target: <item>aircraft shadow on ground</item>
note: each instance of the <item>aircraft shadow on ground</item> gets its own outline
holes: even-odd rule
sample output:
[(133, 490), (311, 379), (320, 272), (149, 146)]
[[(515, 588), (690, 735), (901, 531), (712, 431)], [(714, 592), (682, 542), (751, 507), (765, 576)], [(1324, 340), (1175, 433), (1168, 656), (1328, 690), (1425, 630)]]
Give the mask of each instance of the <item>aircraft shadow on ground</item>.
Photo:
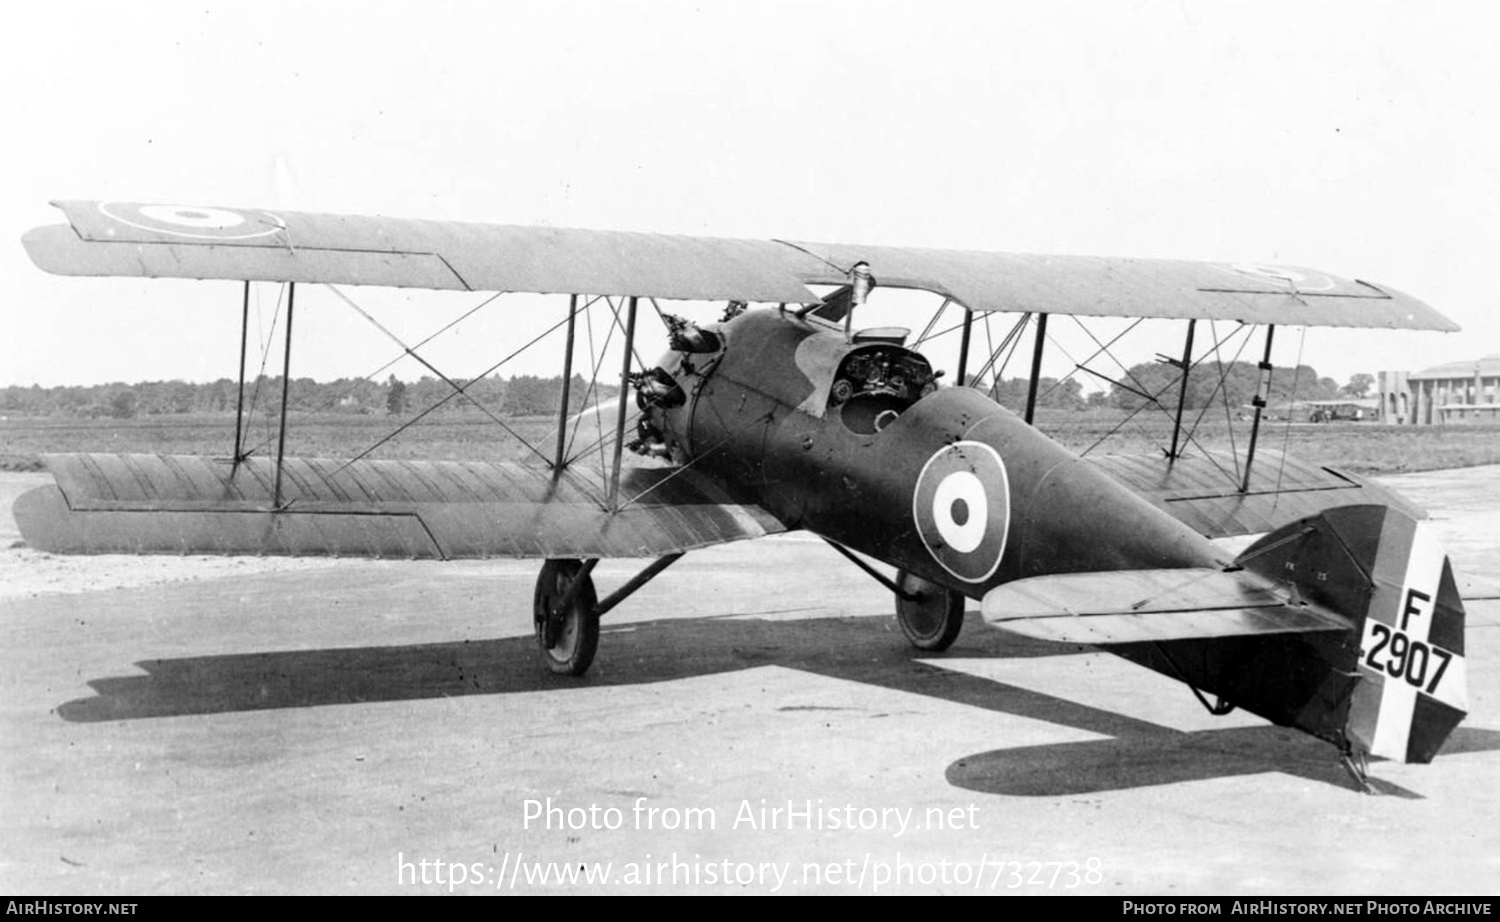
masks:
[[(945, 773), (951, 784), (977, 792), (1015, 796), (1067, 796), (1226, 777), (1274, 772), (1353, 789), (1352, 779), (1335, 758), (1331, 746), (1298, 731), (1267, 725), (1192, 732), (1182, 732), (1158, 727), (1154, 733), (1132, 734), (1107, 739), (993, 750), (964, 757), (951, 764)], [(1438, 758), (1467, 752), (1500, 750), (1500, 732), (1479, 728), (1459, 727), (1449, 738)], [(1368, 781), (1376, 793), (1420, 800), (1422, 795), (1377, 777), (1380, 763), (1375, 761)]]
[[(635, 623), (603, 631), (597, 659), (586, 677), (557, 677), (542, 667), (533, 637), (414, 645), (340, 648), (149, 660), (136, 663), (147, 675), (102, 678), (88, 682), (98, 696), (63, 703), (58, 713), (68, 721), (91, 722), (476, 695), (566, 691), (577, 688), (645, 684), (774, 665), (925, 693), (962, 683), (965, 677), (920, 663), (891, 618), (837, 618), (782, 620), (724, 616)], [(1084, 649), (1016, 637), (991, 630), (974, 615), (952, 653), (966, 657), (1022, 657), (1070, 654)], [(996, 683), (974, 680), (981, 687), (964, 696), (967, 703), (983, 705), (981, 689), (993, 697)]]
[[(557, 677), (540, 666), (534, 639), (525, 637), (417, 645), (321, 649), (138, 661), (145, 675), (100, 678), (88, 683), (97, 696), (62, 703), (57, 714), (70, 722), (98, 722), (463, 696), (547, 692), (660, 682), (773, 665), (930, 697), (1096, 733), (1108, 739), (993, 750), (961, 758), (946, 770), (950, 784), (974, 791), (1015, 796), (1058, 796), (1278, 771), (1344, 787), (1352, 786), (1329, 746), (1290, 729), (1264, 726), (1187, 733), (1099, 708), (923, 663), (934, 656), (910, 649), (892, 618), (821, 618), (773, 621), (748, 617), (713, 617), (637, 623), (604, 632), (594, 668), (583, 678)], [(1073, 655), (1088, 648), (1043, 642), (987, 628), (973, 612), (951, 655), (972, 659)], [(1459, 728), (1443, 752), (1500, 750), (1500, 732)], [(1403, 796), (1419, 796), (1377, 779), (1377, 789)]]

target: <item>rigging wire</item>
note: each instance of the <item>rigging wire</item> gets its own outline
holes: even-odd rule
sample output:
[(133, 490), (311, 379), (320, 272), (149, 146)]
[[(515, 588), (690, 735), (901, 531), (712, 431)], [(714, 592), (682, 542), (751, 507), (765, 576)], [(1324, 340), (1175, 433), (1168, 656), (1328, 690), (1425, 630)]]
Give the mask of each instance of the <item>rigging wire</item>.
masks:
[[(1144, 391), (1147, 386), (1139, 380), (1124, 363), (1109, 350), (1109, 345), (1111, 345), (1141, 322), (1145, 318), (1138, 319), (1113, 339), (1108, 345), (1100, 343), (1099, 339), (1074, 315), (1067, 315), (1099, 348), (1094, 355), (1096, 356), (1101, 352), (1109, 356), (1125, 373), (1130, 380)], [(1047, 339), (1062, 351), (1062, 346), (1050, 334)], [(1065, 356), (1071, 361), (1072, 357), (1063, 350)], [(1160, 402), (1152, 401), (1156, 406), (1160, 407)], [(1092, 361), (1092, 355), (1088, 361)]]
[[(984, 318), (986, 343), (990, 357), (983, 368), (975, 376), (976, 382), (980, 381), (985, 373), (994, 363), (997, 353), (994, 347), (989, 315), (987, 313)], [(997, 385), (993, 382), (990, 390), (992, 399)], [(1029, 317), (1029, 314), (1024, 314), (1022, 322)], [(1004, 342), (1002, 340), (1002, 349)]]
[(1087, 455), (1101, 444), (1105, 442), (1153, 403), (1157, 403), (1157, 398), (1178, 382), (1174, 381), (1160, 389), (1154, 394), (1141, 394), (1144, 400), (1141, 404), (1130, 411), (1125, 418), (1119, 422), (1082, 452), (1078, 456), (1083, 457)]
[[(1074, 362), (1076, 366), (1038, 397), (1039, 403), (1074, 375), (1079, 370), (1090, 371), (1086, 366), (1102, 353), (1107, 353), (1109, 348), (1130, 332), (1145, 319), (1140, 317), (1136, 321), (1111, 339), (1108, 343), (1103, 345), (1081, 363)], [(1071, 356), (1050, 333), (1047, 340), (1057, 346), (1069, 360), (1073, 361)], [(1115, 358), (1116, 364), (1124, 364)]]
[[(320, 408), (325, 411), (331, 409), (356, 392), (362, 383), (373, 383), (374, 378), (407, 356), (407, 352), (402, 352), (384, 364), (360, 378), (354, 379), (352, 383), (334, 396), (326, 400)], [(482, 302), (423, 339), (412, 347), (413, 351), (421, 348), (444, 333), (455, 327), (481, 309), (508, 292), (496, 292)]]
[[(1212, 348), (1217, 366), (1222, 370), (1214, 389), (1187, 431), (1187, 437), (1195, 442), (1194, 436), (1199, 425), (1224, 386), (1230, 369), (1224, 366), (1220, 354), (1221, 346), (1226, 345), (1236, 334), (1244, 333), (1245, 337), (1236, 353), (1231, 365), (1238, 362), (1250, 339), (1250, 334), (1254, 329), (1253, 325), (1242, 324), (1222, 339), (1218, 339), (1215, 321), (1210, 320), (1211, 334), (1215, 340)], [(1232, 426), (1229, 433), (1231, 441), (1231, 456), (1236, 468), (1236, 474), (1230, 477), (1235, 483), (1239, 483), (1237, 451), (1233, 438)], [(1231, 476), (1220, 467), (1227, 478)]]
[(622, 511), (648, 494), (714, 453), (724, 446), (733, 438), (752, 425), (766, 422), (768, 417), (762, 416), (752, 418), (747, 420), (733, 430), (727, 433), (717, 442), (707, 450), (696, 455), (685, 464), (680, 466), (667, 476), (659, 480), (619, 506), (617, 511)]
[[(468, 318), (503, 295), (508, 292), (496, 292), (488, 298), (412, 346), (412, 350), (419, 349)], [(329, 406), (333, 405), (354, 392), (360, 382), (370, 381), (405, 357), (406, 352), (397, 355), (384, 364), (364, 376), (337, 398)]]
[[(256, 292), (257, 324), (258, 337), (263, 347), (258, 371), (249, 406), (246, 411), (247, 421), (247, 439), (249, 435), (248, 427), (256, 421), (254, 412), (265, 376), (266, 365), (279, 318), (282, 294), (286, 291), (285, 284), (278, 286), (278, 294), (269, 335), (265, 333), (259, 288)], [(250, 448), (242, 448), (242, 457), (247, 458), (256, 451), (269, 445), (276, 437), (273, 432)]]
[(920, 347), (923, 343), (927, 341), (933, 329), (947, 308), (952, 302), (952, 298), (945, 298), (942, 303), (929, 320), (922, 332), (912, 344), (913, 349)]
[[(569, 465), (585, 459), (595, 452), (599, 450), (602, 463), (604, 456), (602, 449), (613, 446), (614, 438), (613, 430), (604, 433), (601, 426), (599, 438), (582, 448), (568, 459)], [(626, 417), (627, 428), (634, 422), (639, 420), (642, 414), (640, 410), (631, 410)], [(601, 473), (607, 480), (608, 476), (608, 469), (602, 465)]]
[[(1010, 344), (1011, 351), (1000, 364), (997, 376), (1004, 371), (1019, 342), (1020, 336), (1032, 315), (1028, 312), (1022, 315), (1003, 339), (999, 347), (994, 347), (989, 325), (989, 320), (992, 312), (987, 312), (982, 315), (985, 322), (987, 346), (991, 348), (985, 364), (972, 376), (975, 383), (979, 382), (985, 374), (993, 369), (1000, 358), (1000, 353)], [(992, 384), (991, 390), (997, 392), (998, 382)]]
[(572, 450), (584, 417), (592, 408), (596, 423), (596, 428), (602, 440), (602, 419), (599, 412), (602, 405), (597, 402), (590, 408), (589, 401), (598, 388), (598, 378), (613, 332), (613, 327), (608, 330), (602, 347), (596, 351), (592, 321), (592, 306), (600, 300), (609, 300), (606, 298), (594, 298), (583, 309), (590, 352), (595, 358), (592, 366), (589, 386), (585, 393), (583, 401), (585, 408), (574, 417), (574, 424), (565, 449), (563, 467), (567, 466), (573, 462)]
[[(1181, 385), (1180, 375), (1152, 394), (1140, 393), (1147, 402), (1137, 407), (1114, 427), (1088, 447), (1079, 457), (1086, 455), (1105, 442), (1153, 403), (1160, 406), (1158, 398), (1172, 388)], [(1214, 343), (1195, 360), (1191, 360), (1181, 374), (1188, 374), (1191, 369), (1201, 366), (1223, 344), (1245, 328), (1237, 328), (1220, 340), (1210, 320)], [(1213, 456), (1195, 437), (1196, 423), (1184, 433), (1186, 443), (1197, 447), (1207, 460), (1229, 479), (1230, 474), (1215, 460)], [(1217, 387), (1207, 401), (1199, 415), (1199, 420), (1211, 404), (1217, 392)], [(1085, 368), (1089, 373), (1104, 377), (1093, 370)], [(1129, 386), (1119, 382), (1110, 382), (1119, 384), (1128, 390)], [(1221, 377), (1220, 386), (1224, 383)]]
[[(1099, 347), (1082, 365), (1076, 361), (1062, 344), (1049, 333), (1047, 339), (1070, 361), (1074, 362), (1075, 368), (1046, 392), (1049, 394), (1080, 369), (1142, 396), (1147, 402), (1137, 409), (1153, 406), (1167, 412), (1158, 399), (1161, 394), (1180, 381), (1180, 377), (1164, 388), (1153, 394), (1145, 392), (1146, 385), (1140, 381), (1126, 368), (1126, 374), (1139, 388), (1132, 388), (1124, 383), (1111, 379), (1099, 372), (1087, 367), (1087, 362), (1091, 361), (1102, 352), (1109, 355), (1117, 364), (1124, 368), (1123, 362), (1109, 352), (1109, 348), (1141, 322), (1142, 318), (1137, 320), (1123, 331), (1110, 340), (1109, 344), (1100, 344), (1090, 331), (1079, 322), (1079, 325)], [(1137, 424), (1145, 441), (1150, 442), (1154, 439), (1154, 435), (1142, 425)], [(1118, 426), (1105, 437), (1118, 431), (1122, 426)], [(1121, 423), (1128, 422), (1137, 414), (1133, 414)], [(1096, 442), (1085, 452), (1090, 451), (1100, 443)]]
[(1275, 496), (1272, 506), (1273, 513), (1279, 503), (1281, 487), (1286, 464), (1291, 428), (1299, 385), (1307, 328), (1303, 325), (1299, 339), (1299, 347), (1297, 353), (1290, 404), (1284, 429), (1283, 446), (1277, 472)]
[[(948, 334), (962, 329), (965, 324), (961, 321), (932, 334), (923, 341), (926, 342), (934, 341)], [(983, 317), (995, 312), (992, 311), (973, 311), (974, 317)], [(962, 309), (968, 311), (967, 307)]]
[[(1229, 391), (1227, 387), (1219, 392), (1226, 419), (1226, 428), (1230, 443), (1231, 458), (1234, 462), (1236, 473), (1236, 480), (1239, 480), (1240, 469), (1238, 463), (1237, 447), (1235, 437), (1232, 414), (1229, 404)], [(1247, 334), (1245, 343), (1247, 346), (1251, 336)], [(1238, 361), (1238, 353), (1235, 360)]]
[(1000, 363), (996, 373), (998, 377), (1003, 377), (1004, 372), (1015, 355), (1018, 350), (1021, 339), (1022, 329), (1021, 325), (1014, 328), (1010, 337), (1010, 347), (1005, 357)]
[[(445, 396), (375, 443), (341, 465), (334, 473), (339, 473), (385, 444), (429, 414), (459, 395), (457, 392), (449, 392)], [(567, 318), (565, 317), (472, 379), (470, 383), (488, 376), (517, 356), (566, 324)], [(551, 459), (543, 455), (544, 460), (551, 464)]]
[[(404, 349), (407, 354), (436, 375), (459, 395), (463, 396), (490, 419), (524, 446), (550, 464), (551, 459), (498, 417), (493, 411), (467, 392), (468, 387), (488, 374), (469, 379), (464, 385), (460, 386), (447, 375), (408, 346), (397, 336), (377, 321), (354, 301), (332, 284), (324, 284), (325, 287), (372, 324), (381, 332)], [(551, 329), (556, 329), (559, 324)]]

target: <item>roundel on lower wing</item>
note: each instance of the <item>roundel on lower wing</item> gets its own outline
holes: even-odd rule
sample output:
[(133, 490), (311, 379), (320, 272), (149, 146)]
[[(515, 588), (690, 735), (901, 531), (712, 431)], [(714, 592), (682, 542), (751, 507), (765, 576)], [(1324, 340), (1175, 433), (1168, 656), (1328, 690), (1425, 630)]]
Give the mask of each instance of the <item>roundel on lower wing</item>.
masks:
[(97, 206), (101, 214), (128, 226), (154, 233), (185, 238), (208, 240), (242, 240), (272, 235), (285, 227), (280, 218), (265, 212), (235, 210), (217, 207), (165, 204), (145, 205), (104, 202)]
[(961, 440), (934, 453), (920, 472), (913, 500), (913, 515), (921, 540), (937, 562), (952, 575), (967, 582), (981, 582), (994, 574), (1004, 553), (1008, 532), (1010, 512), (1008, 476), (1000, 455), (987, 444)]

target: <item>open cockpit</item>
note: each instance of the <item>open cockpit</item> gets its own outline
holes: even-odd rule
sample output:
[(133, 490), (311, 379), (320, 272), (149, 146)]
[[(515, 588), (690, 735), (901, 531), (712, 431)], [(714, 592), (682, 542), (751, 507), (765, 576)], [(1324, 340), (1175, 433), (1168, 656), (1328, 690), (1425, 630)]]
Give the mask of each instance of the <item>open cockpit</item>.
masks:
[(908, 330), (896, 328), (883, 328), (855, 334), (852, 346), (839, 360), (828, 389), (828, 412), (836, 412), (841, 422), (854, 433), (869, 435), (879, 432), (915, 402), (935, 390), (941, 373), (934, 373), (929, 362), (920, 354), (903, 346)]

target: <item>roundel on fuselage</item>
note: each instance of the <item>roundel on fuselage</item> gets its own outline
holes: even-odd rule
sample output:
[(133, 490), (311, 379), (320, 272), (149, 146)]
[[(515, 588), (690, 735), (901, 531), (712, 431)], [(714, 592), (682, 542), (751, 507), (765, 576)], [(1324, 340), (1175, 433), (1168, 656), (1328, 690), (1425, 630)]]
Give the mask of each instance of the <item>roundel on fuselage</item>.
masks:
[(935, 560), (954, 576), (966, 582), (982, 582), (995, 572), (1003, 555), (1008, 532), (1010, 510), (1008, 477), (1001, 456), (991, 447), (980, 442), (962, 441), (941, 448), (926, 462), (918, 478), (913, 501), (913, 516), (922, 541)]

